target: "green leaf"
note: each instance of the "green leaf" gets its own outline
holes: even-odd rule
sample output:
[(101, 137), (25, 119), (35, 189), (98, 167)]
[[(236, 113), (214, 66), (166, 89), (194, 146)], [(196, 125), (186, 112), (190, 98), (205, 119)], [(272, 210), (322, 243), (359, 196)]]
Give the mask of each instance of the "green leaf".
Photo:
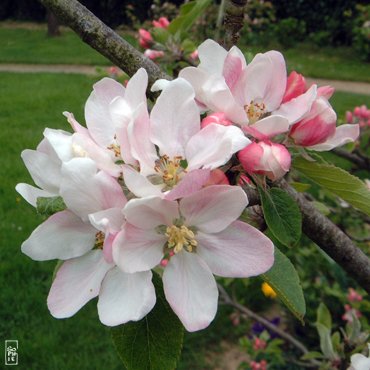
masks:
[(327, 359), (333, 360), (337, 358), (337, 355), (333, 348), (333, 343), (332, 343), (330, 330), (324, 325), (318, 322), (317, 321), (316, 326), (316, 327), (318, 331), (320, 339), (320, 348)]
[(331, 331), (332, 325), (332, 320), (330, 312), (325, 304), (321, 302), (317, 310), (317, 323), (319, 323), (321, 324)]
[(170, 36), (171, 35), (169, 31), (167, 29), (163, 28), (156, 27), (151, 30), (151, 33), (155, 41), (161, 44), (165, 44)]
[(311, 186), (310, 184), (297, 182), (291, 182), (290, 184), (296, 191), (300, 192), (304, 192), (308, 190)]
[(37, 212), (42, 215), (49, 216), (66, 209), (66, 206), (61, 196), (55, 196), (53, 197), (38, 197), (36, 203)]
[(301, 357), (301, 360), (308, 360), (315, 359), (319, 359), (323, 358), (323, 357), (322, 353), (315, 351), (311, 351), (305, 354)]
[(153, 282), (156, 289), (157, 303), (151, 312), (144, 318), (137, 322), (132, 322), (112, 328), (112, 337), (118, 352), (125, 367), (129, 370), (166, 370), (175, 369), (179, 357), (181, 353), (184, 329), (181, 323), (168, 304), (165, 298), (163, 290), (162, 281), (158, 274), (153, 273)]
[(185, 34), (191, 27), (197, 19), (205, 10), (211, 2), (211, 0), (196, 0), (185, 4), (181, 6), (179, 16), (172, 21), (169, 26), (168, 29), (173, 35), (178, 34), (182, 39)]
[(273, 267), (266, 273), (261, 275), (261, 278), (271, 286), (281, 300), (296, 317), (304, 324), (303, 319), (306, 311), (306, 307), (302, 289), (298, 275), (293, 265), (290, 261), (279, 249), (275, 247), (275, 261)]
[(370, 192), (363, 181), (340, 168), (336, 167), (333, 165), (314, 162), (310, 162), (302, 158), (296, 158), (293, 163), (294, 167), (307, 177), (319, 185), (325, 188), (341, 198), (369, 216), (370, 216)]
[(259, 190), (265, 220), (273, 235), (283, 244), (287, 246), (291, 246), (297, 243), (301, 237), (302, 215), (295, 201), (284, 191), (277, 188), (273, 188), (268, 191), (264, 191), (261, 187)]

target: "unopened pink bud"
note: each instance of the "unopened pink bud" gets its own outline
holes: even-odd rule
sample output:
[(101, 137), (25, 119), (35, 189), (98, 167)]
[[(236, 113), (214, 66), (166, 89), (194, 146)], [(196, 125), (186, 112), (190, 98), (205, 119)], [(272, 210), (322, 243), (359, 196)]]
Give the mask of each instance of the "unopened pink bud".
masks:
[(162, 259), (160, 263), (162, 265), (160, 266), (166, 267), (169, 261), (168, 259)]
[(199, 54), (197, 49), (190, 54), (190, 58), (195, 61), (196, 60), (199, 58)]
[(305, 78), (300, 74), (295, 71), (292, 71), (289, 76), (287, 80), (286, 90), (283, 98), (282, 103), (288, 102), (289, 101), (306, 92), (306, 85)]
[(210, 124), (217, 124), (225, 126), (229, 126), (232, 125), (232, 122), (227, 119), (225, 113), (221, 112), (216, 112), (209, 115), (202, 120), (201, 124), (201, 128), (203, 128), (209, 125)]
[(171, 250), (169, 253), (169, 254), (170, 257), (174, 256), (175, 252), (174, 254), (174, 251)]
[(229, 181), (227, 177), (223, 171), (219, 169), (215, 169), (211, 171), (210, 176), (207, 182), (204, 186), (217, 185), (230, 185)]
[(162, 51), (153, 50), (151, 49), (147, 49), (146, 51), (145, 49), (144, 55), (150, 59), (153, 60), (164, 56), (164, 52)]
[(323, 97), (329, 100), (333, 94), (335, 90), (334, 88), (328, 85), (329, 86), (323, 86), (318, 88), (317, 91), (317, 97)]
[(353, 112), (355, 116), (360, 117), (361, 117), (361, 108), (357, 106), (355, 107)]
[(351, 302), (357, 302), (362, 301), (363, 297), (352, 288), (349, 288), (348, 290), (347, 299)]
[(145, 49), (150, 47), (153, 43), (153, 39), (149, 31), (148, 31), (144, 29), (139, 29), (139, 43), (141, 47), (145, 48)]
[(352, 112), (348, 111), (346, 111), (346, 122), (349, 123), (353, 123), (353, 116)]
[(153, 21), (152, 23), (154, 27), (159, 28), (166, 28), (168, 27), (170, 23), (168, 19), (165, 17), (160, 17), (158, 21), (154, 20)]

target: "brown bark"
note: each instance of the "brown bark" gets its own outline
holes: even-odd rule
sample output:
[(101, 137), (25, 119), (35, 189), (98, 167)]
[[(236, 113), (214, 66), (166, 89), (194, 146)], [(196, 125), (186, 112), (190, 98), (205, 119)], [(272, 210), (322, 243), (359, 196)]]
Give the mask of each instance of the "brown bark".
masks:
[(48, 10), (47, 11), (47, 16), (46, 14), (47, 20), (47, 26), (48, 30), (47, 31), (47, 35), (50, 37), (57, 37), (61, 35), (58, 18), (56, 17), (52, 11)]
[(240, 31), (244, 24), (244, 15), (245, 7), (247, 3), (247, 0), (226, 0), (225, 13), (224, 23), (225, 29), (225, 39), (224, 44), (225, 48), (230, 49), (234, 45), (236, 45), (239, 39), (240, 35)]

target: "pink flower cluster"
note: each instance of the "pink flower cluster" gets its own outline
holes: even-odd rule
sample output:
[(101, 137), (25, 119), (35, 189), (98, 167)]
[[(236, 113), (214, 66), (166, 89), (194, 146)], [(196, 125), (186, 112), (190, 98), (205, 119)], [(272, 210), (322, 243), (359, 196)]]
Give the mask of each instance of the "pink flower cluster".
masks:
[[(325, 150), (354, 139), (358, 132), (357, 125), (335, 126), (335, 114), (328, 101), (333, 89), (313, 86), (307, 89), (302, 76), (294, 73), (287, 78), (284, 59), (280, 53), (273, 51), (257, 55), (248, 67), (240, 50), (234, 47), (228, 52), (209, 39), (199, 47), (200, 66), (182, 69), (179, 78), (172, 81), (158, 80), (151, 90), (162, 90), (152, 109), (148, 109), (146, 93), (149, 77), (144, 69), (139, 69), (124, 87), (113, 79), (105, 78), (96, 83), (85, 105), (86, 127), (79, 124), (71, 113), (64, 113), (74, 132), (45, 129), (44, 138), (35, 150), (22, 151), (22, 158), (36, 185), (18, 184), (16, 190), (35, 208), (42, 197), (49, 201), (62, 200), (65, 206), (40, 225), (22, 245), (22, 252), (35, 260), (63, 260), (51, 287), (47, 302), (51, 314), (58, 318), (70, 317), (90, 300), (98, 296), (98, 313), (102, 323), (111, 326), (142, 319), (155, 305), (156, 297), (152, 279), (152, 270), (161, 271), (166, 299), (188, 331), (199, 330), (209, 325), (217, 312), (218, 290), (214, 276), (241, 278), (259, 275), (271, 268), (274, 260), (272, 242), (258, 230), (239, 219), (249, 201), (240, 186), (231, 185), (224, 171), (232, 167), (239, 172), (240, 166), (233, 166), (236, 156), (244, 168), (231, 182), (236, 184), (248, 174), (260, 174), (274, 180), (283, 176), (290, 168), (288, 145), (298, 145), (317, 150)], [(201, 120), (204, 111), (208, 116)]]
[(184, 78), (168, 82), (149, 113), (146, 95), (148, 79), (145, 69), (140, 69), (124, 87), (113, 79), (105, 78), (95, 84), (85, 106), (86, 127), (79, 124), (71, 113), (64, 113), (73, 129), (73, 133), (45, 128), (44, 137), (36, 150), (24, 150), (21, 156), (36, 185), (18, 184), (16, 190), (35, 208), (40, 198), (63, 200), (66, 208), (55, 213), (39, 226), (22, 245), (22, 251), (31, 258), (39, 261), (57, 259), (63, 261), (52, 284), (47, 302), (51, 314), (58, 318), (71, 317), (93, 297), (98, 297), (98, 311), (100, 319), (104, 324), (112, 326), (143, 318), (155, 305), (156, 299), (151, 270), (161, 271), (166, 299), (188, 331), (199, 330), (209, 325), (217, 311), (218, 291), (214, 275), (226, 277), (247, 277), (262, 274), (272, 266), (274, 249), (271, 241), (257, 229), (238, 219), (249, 202), (240, 186), (231, 186), (224, 173), (219, 168), (227, 163), (236, 152), (251, 142), (237, 126), (210, 125), (201, 129), (200, 113), (192, 86)]
[(361, 128), (363, 128), (370, 127), (370, 109), (368, 109), (366, 105), (361, 105), (363, 106), (356, 106), (353, 111), (354, 112), (348, 111), (346, 113), (346, 122), (350, 124), (357, 123), (358, 123)]
[(250, 365), (251, 369), (252, 370), (267, 370), (267, 368), (268, 364), (266, 360), (262, 360), (259, 362), (255, 361), (251, 361), (249, 365)]

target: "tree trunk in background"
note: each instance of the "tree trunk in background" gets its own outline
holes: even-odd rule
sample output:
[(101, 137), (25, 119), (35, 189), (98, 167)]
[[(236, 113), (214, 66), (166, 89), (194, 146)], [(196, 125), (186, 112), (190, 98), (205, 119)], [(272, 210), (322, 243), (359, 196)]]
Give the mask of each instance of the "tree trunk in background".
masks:
[(60, 29), (59, 26), (59, 22), (57, 18), (54, 13), (49, 10), (47, 10), (47, 27), (48, 25), (47, 35), (50, 37), (56, 37), (61, 35)]

